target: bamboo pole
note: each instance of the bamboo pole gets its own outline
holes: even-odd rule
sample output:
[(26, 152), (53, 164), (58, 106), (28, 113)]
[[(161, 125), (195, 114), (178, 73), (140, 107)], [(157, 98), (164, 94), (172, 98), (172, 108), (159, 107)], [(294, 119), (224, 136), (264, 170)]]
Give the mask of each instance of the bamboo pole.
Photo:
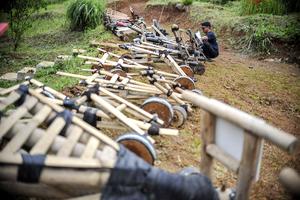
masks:
[[(72, 121), (73, 123), (77, 125), (83, 129), (87, 132), (96, 137), (106, 144), (107, 144), (113, 147), (114, 149), (119, 150), (119, 147), (117, 143), (113, 141), (107, 136), (102, 133), (98, 130), (88, 124), (75, 116), (73, 116)], [(55, 104), (53, 104), (45, 97), (43, 95), (36, 92), (32, 89), (29, 89), (29, 93), (39, 99), (41, 102), (46, 104), (51, 107), (54, 111), (58, 112), (62, 112), (64, 109), (61, 107)]]
[[(142, 69), (149, 69), (149, 67), (144, 65), (141, 65), (141, 64), (131, 60), (130, 59), (122, 58), (125, 61), (136, 66), (137, 68)], [(165, 72), (163, 71), (155, 70), (154, 69), (155, 73), (163, 75), (168, 76), (175, 78), (179, 76), (178, 75)], [(110, 54), (110, 55), (115, 57), (117, 58), (121, 58), (121, 56), (119, 56), (119, 55), (108, 52)], [(104, 53), (106, 53), (107, 51), (104, 50), (100, 48), (96, 48), (100, 51)]]
[[(143, 135), (145, 135), (145, 132), (141, 129), (135, 124), (129, 121), (127, 117), (121, 112), (114, 107), (109, 103), (102, 99), (102, 98), (95, 94), (91, 94), (91, 99), (99, 104), (115, 116), (123, 123), (137, 133)], [(146, 137), (150, 140), (150, 141), (154, 143), (154, 140), (149, 136)]]

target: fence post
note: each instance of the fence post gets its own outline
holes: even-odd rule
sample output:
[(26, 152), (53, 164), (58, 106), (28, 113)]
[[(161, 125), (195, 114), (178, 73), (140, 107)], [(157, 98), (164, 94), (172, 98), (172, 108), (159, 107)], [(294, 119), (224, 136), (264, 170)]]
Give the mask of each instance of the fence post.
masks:
[(250, 190), (253, 179), (254, 180), (256, 173), (257, 166), (259, 159), (259, 154), (262, 142), (261, 138), (258, 137), (246, 131), (245, 130), (244, 145), (243, 150), (242, 159), (240, 163), (239, 172), (238, 171), (237, 194), (236, 199), (239, 200), (248, 200), (249, 198)]
[(207, 145), (211, 144), (214, 142), (215, 134), (215, 129), (216, 117), (212, 114), (208, 112), (202, 110), (202, 114), (201, 135), (202, 143), (201, 152), (201, 156), (200, 169), (203, 174), (210, 178), (212, 178), (212, 173), (213, 157), (207, 154), (206, 149)]

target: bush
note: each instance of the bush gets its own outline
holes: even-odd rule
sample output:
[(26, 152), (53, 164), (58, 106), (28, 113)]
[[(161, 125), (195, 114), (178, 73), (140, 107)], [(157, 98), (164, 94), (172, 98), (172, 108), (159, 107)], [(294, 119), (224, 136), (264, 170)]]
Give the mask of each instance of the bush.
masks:
[(104, 0), (76, 0), (69, 5), (67, 12), (67, 17), (70, 21), (70, 26), (71, 30), (77, 30), (82, 31), (88, 28), (92, 28), (93, 29), (97, 27), (100, 23), (102, 23), (103, 16), (106, 5), (106, 1)]
[(205, 2), (210, 2), (216, 4), (222, 4), (223, 5), (229, 2), (230, 1), (234, 1), (232, 0), (196, 0), (198, 1), (202, 2), (200, 1)]
[(182, 4), (187, 6), (192, 4), (193, 2), (193, 0), (182, 0)]
[(278, 15), (282, 15), (286, 13), (286, 7), (282, 0), (242, 0), (241, 5), (241, 14), (244, 15), (254, 14), (261, 13), (271, 14)]
[(46, 6), (46, 2), (43, 0), (11, 0), (9, 1), (4, 1), (4, 4), (0, 7), (0, 11), (7, 13), (7, 17), (9, 21), (10, 28), (9, 29), (9, 33), (12, 39), (15, 51), (18, 47), (26, 30), (31, 27), (32, 23), (32, 18), (31, 20), (30, 16), (41, 8)]

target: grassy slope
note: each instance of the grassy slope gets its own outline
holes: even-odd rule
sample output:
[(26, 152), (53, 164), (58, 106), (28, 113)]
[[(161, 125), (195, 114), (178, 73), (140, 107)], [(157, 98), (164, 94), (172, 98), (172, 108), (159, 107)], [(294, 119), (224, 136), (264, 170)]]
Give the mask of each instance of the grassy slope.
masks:
[[(72, 32), (68, 30), (68, 25), (65, 14), (68, 5), (70, 1), (64, 1), (62, 2), (48, 5), (46, 10), (42, 10), (37, 14), (32, 17), (33, 22), (32, 27), (27, 30), (25, 34), (24, 39), (19, 48), (16, 52), (13, 52), (10, 43), (6, 42), (5, 45), (0, 48), (0, 74), (3, 74), (7, 72), (15, 72), (24, 67), (33, 67), (40, 62), (44, 60), (53, 62), (57, 55), (66, 54), (71, 54), (73, 48), (83, 48), (89, 50), (89, 41), (94, 39), (101, 40), (111, 39), (112, 35), (108, 32), (107, 33), (102, 25), (93, 30), (89, 30), (85, 32)], [(36, 77), (50, 86), (60, 90), (61, 89), (66, 86), (73, 85), (77, 80), (56, 76), (55, 72), (60, 69), (64, 69), (64, 71), (74, 71), (78, 70), (76, 67), (77, 60), (72, 60), (61, 65), (57, 65), (52, 69), (45, 69), (38, 72)], [(0, 81), (0, 87), (7, 87), (16, 83), (14, 82)]]

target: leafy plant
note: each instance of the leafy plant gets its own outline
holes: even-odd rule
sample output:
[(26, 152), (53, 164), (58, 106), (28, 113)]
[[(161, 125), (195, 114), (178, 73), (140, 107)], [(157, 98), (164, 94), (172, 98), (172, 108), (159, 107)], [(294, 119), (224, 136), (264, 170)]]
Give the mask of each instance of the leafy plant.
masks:
[(106, 1), (104, 0), (76, 0), (71, 3), (68, 8), (67, 13), (67, 17), (70, 21), (70, 26), (71, 30), (77, 30), (82, 31), (88, 28), (94, 28), (99, 25), (102, 21), (103, 16), (106, 5)]
[(193, 0), (182, 0), (183, 5), (186, 5), (187, 6), (192, 4), (193, 2)]
[(7, 13), (7, 19), (8, 17), (10, 27), (9, 32), (13, 42), (14, 48), (15, 51), (18, 47), (26, 30), (31, 27), (32, 23), (32, 19), (30, 17), (31, 15), (40, 9), (40, 8), (45, 7), (46, 3), (45, 0), (13, 0), (9, 1), (4, 1), (4, 3), (0, 8), (3, 12)]
[(223, 5), (229, 2), (230, 1), (234, 1), (232, 0), (197, 0), (195, 1), (204, 2), (210, 2), (216, 4), (222, 4)]
[(286, 7), (282, 0), (242, 0), (241, 3), (241, 13), (242, 15), (246, 15), (260, 13), (264, 13), (278, 15), (284, 15), (282, 14), (286, 13)]

